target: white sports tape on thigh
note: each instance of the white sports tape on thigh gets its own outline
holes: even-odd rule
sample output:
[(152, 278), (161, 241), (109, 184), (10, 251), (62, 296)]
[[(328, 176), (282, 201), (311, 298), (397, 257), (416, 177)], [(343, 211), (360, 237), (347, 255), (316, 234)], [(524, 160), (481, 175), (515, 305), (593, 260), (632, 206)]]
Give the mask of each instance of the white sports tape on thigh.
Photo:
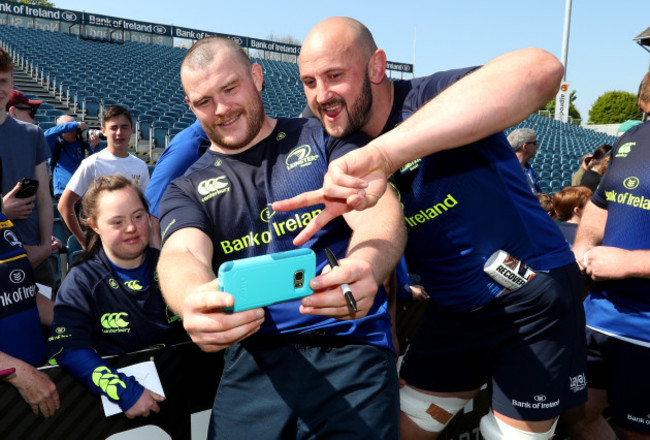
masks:
[(422, 429), (428, 432), (441, 432), (451, 420), (455, 414), (463, 408), (469, 399), (435, 396), (418, 391), (406, 385), (400, 389), (400, 409), (405, 414), (418, 426)]
[(480, 425), (480, 431), (485, 440), (548, 440), (553, 437), (557, 423), (557, 419), (554, 423), (550, 430), (544, 433), (534, 433), (520, 430), (507, 424), (496, 417), (491, 410), (487, 415), (481, 418)]

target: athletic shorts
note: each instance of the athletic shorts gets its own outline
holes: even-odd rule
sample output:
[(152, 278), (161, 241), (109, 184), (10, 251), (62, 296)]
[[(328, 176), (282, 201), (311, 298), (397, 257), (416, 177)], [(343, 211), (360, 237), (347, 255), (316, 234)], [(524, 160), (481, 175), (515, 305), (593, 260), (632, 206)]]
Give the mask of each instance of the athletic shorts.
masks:
[(399, 394), (394, 355), (391, 351), (375, 346), (355, 343), (331, 336), (281, 337), (268, 336), (251, 338), (226, 349), (225, 365), (212, 413), (208, 439), (292, 439), (341, 438), (366, 439), (399, 439)]
[(588, 369), (588, 387), (607, 391), (611, 415), (616, 424), (632, 431), (643, 433), (650, 433), (650, 381), (648, 381), (648, 367), (650, 363), (650, 348), (638, 345), (618, 339), (591, 329), (587, 327)]
[(585, 370), (586, 366), (585, 319), (581, 300), (582, 278), (576, 263), (544, 273), (539, 273), (521, 288), (501, 295), (480, 309), (469, 312), (443, 310), (434, 303), (430, 304), (420, 327), (404, 357), (399, 375), (414, 387), (433, 392), (454, 392), (475, 390), (487, 382), (493, 410), (517, 420), (538, 421), (554, 418), (566, 410), (585, 402), (587, 397)]

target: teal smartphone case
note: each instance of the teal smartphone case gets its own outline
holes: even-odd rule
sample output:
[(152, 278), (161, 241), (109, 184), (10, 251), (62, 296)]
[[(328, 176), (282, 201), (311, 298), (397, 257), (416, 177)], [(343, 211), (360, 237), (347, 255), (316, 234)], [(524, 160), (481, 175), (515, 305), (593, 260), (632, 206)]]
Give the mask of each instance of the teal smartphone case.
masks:
[(225, 262), (220, 265), (218, 272), (219, 290), (233, 295), (235, 299), (234, 307), (223, 309), (227, 312), (236, 312), (255, 308), (304, 297), (313, 293), (308, 283), (315, 275), (316, 258), (313, 250), (305, 248)]

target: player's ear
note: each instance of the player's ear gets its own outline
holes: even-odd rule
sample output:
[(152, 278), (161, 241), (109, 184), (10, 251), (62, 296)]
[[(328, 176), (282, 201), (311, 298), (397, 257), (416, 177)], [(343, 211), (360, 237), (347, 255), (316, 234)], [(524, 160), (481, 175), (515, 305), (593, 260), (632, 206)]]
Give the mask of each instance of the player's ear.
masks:
[(386, 56), (385, 52), (381, 49), (376, 49), (369, 59), (368, 66), (368, 75), (371, 83), (378, 84), (384, 79), (386, 70)]
[(251, 66), (251, 74), (257, 90), (260, 92), (263, 90), (263, 71), (261, 67), (258, 63), (253, 63)]

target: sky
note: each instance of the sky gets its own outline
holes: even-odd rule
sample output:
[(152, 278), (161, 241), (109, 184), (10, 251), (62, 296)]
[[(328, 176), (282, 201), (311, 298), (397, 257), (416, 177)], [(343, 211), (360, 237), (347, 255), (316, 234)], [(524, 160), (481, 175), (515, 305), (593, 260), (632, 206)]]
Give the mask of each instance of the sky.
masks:
[[(290, 36), (301, 42), (315, 24), (329, 16), (349, 16), (361, 21), (371, 30), (379, 47), (385, 50), (389, 61), (415, 64), (415, 76), (423, 76), (441, 70), (483, 64), (503, 53), (526, 47), (541, 47), (561, 59), (566, 5), (565, 0), (345, 0), (330, 0), (326, 2), (249, 0), (245, 1), (199, 0), (170, 1), (164, 0), (113, 0), (109, 1), (53, 0), (55, 7), (156, 23), (176, 25), (194, 29), (266, 39), (272, 34), (279, 37)], [(566, 77), (577, 96), (575, 103), (585, 123), (594, 101), (605, 92), (619, 90), (636, 94), (640, 81), (650, 65), (650, 54), (632, 39), (650, 26), (647, 0), (573, 0)]]

